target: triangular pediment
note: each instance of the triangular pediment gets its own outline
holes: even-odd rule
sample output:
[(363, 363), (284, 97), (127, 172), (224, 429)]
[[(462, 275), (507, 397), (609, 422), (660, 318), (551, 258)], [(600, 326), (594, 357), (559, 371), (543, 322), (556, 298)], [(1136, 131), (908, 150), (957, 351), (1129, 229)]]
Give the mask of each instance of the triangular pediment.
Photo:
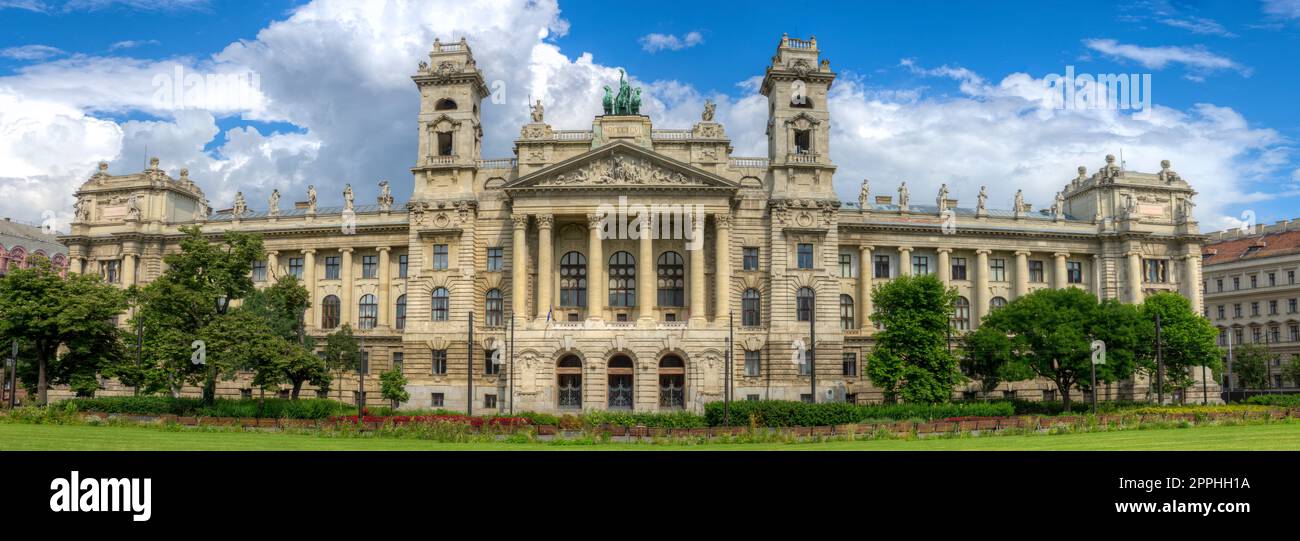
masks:
[(616, 141), (518, 178), (504, 187), (506, 191), (542, 188), (557, 189), (617, 187), (623, 189), (647, 188), (724, 189), (738, 190), (738, 184), (712, 173), (644, 148), (622, 141)]

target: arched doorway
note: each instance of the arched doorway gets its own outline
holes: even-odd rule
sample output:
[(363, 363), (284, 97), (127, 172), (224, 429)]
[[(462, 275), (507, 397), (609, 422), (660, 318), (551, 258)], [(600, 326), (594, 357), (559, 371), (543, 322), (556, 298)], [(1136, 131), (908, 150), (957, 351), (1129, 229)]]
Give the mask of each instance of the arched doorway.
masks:
[(609, 359), (608, 368), (608, 409), (629, 410), (634, 408), (634, 366), (632, 360), (624, 355), (618, 355)]
[(659, 361), (659, 380), (660, 394), (659, 405), (661, 409), (683, 409), (685, 405), (685, 365), (683, 360), (675, 355), (667, 355)]
[(557, 404), (560, 409), (580, 409), (582, 405), (582, 361), (577, 356), (569, 355), (561, 359), (557, 364)]

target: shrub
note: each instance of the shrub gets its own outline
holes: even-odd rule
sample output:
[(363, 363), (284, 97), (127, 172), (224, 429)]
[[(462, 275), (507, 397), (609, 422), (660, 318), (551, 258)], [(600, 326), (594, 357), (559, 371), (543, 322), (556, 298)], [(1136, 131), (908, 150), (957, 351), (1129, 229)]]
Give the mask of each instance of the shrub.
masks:
[(604, 425), (623, 427), (645, 426), (651, 428), (703, 428), (709, 426), (704, 416), (687, 411), (667, 412), (624, 412), (592, 411), (581, 415), (582, 423), (588, 427), (598, 427)]
[(1268, 394), (1266, 395), (1257, 395), (1249, 397), (1245, 401), (1246, 404), (1287, 407), (1300, 407), (1300, 394), (1280, 395)]
[[(859, 405), (837, 402), (812, 404), (790, 401), (767, 400), (763, 401), (736, 401), (731, 403), (730, 426), (784, 427), (799, 426), (821, 426), (860, 423), (883, 419), (888, 420), (920, 419), (929, 420), (959, 417), (979, 417), (1010, 416), (1016, 412), (1010, 403), (897, 404)], [(705, 419), (710, 426), (724, 426), (724, 406), (722, 402), (710, 402), (705, 406)]]
[(355, 412), (355, 408), (343, 403), (326, 399), (305, 399), (295, 400), (270, 398), (261, 403), (257, 400), (216, 399), (211, 406), (205, 406), (199, 398), (178, 398), (154, 396), (126, 396), (118, 397), (78, 398), (65, 401), (79, 410), (113, 414), (200, 416), (211, 417), (244, 417), (318, 419)]

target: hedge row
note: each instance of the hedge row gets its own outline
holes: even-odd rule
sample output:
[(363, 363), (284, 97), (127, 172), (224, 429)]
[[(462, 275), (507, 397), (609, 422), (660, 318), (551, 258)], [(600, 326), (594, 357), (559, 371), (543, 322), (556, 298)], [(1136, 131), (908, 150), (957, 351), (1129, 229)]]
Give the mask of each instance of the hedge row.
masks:
[(1254, 395), (1245, 400), (1246, 404), (1275, 406), (1290, 407), (1300, 407), (1300, 394), (1291, 394), (1287, 395), (1277, 394)]
[(303, 399), (297, 400), (270, 398), (261, 403), (257, 400), (216, 399), (212, 405), (204, 405), (199, 398), (178, 398), (154, 396), (128, 396), (122, 397), (77, 398), (66, 401), (82, 411), (116, 414), (160, 415), (168, 414), (182, 416), (305, 419), (323, 419), (333, 416), (355, 414), (355, 407), (337, 401), (325, 399)]
[[(877, 420), (893, 420), (916, 419), (932, 420), (956, 417), (1004, 417), (1016, 414), (1012, 404), (1005, 402), (982, 403), (918, 404), (888, 404), (860, 405), (844, 403), (826, 403), (810, 404), (801, 402), (772, 400), (756, 401), (735, 401), (730, 404), (730, 426), (786, 427), (803, 426), (824, 426), (859, 423)], [(712, 401), (705, 406), (705, 419), (710, 426), (724, 426), (724, 403)]]

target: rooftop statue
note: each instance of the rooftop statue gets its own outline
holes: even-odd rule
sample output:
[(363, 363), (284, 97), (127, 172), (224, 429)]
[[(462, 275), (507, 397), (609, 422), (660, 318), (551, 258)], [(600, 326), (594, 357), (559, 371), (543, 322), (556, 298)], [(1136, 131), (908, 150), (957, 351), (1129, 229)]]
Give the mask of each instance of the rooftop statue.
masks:
[(620, 69), (620, 76), (619, 89), (616, 95), (612, 95), (612, 91), (608, 85), (605, 86), (605, 95), (602, 101), (603, 108), (606, 115), (638, 115), (641, 102), (640, 96), (641, 88), (632, 89), (627, 82), (622, 69)]

